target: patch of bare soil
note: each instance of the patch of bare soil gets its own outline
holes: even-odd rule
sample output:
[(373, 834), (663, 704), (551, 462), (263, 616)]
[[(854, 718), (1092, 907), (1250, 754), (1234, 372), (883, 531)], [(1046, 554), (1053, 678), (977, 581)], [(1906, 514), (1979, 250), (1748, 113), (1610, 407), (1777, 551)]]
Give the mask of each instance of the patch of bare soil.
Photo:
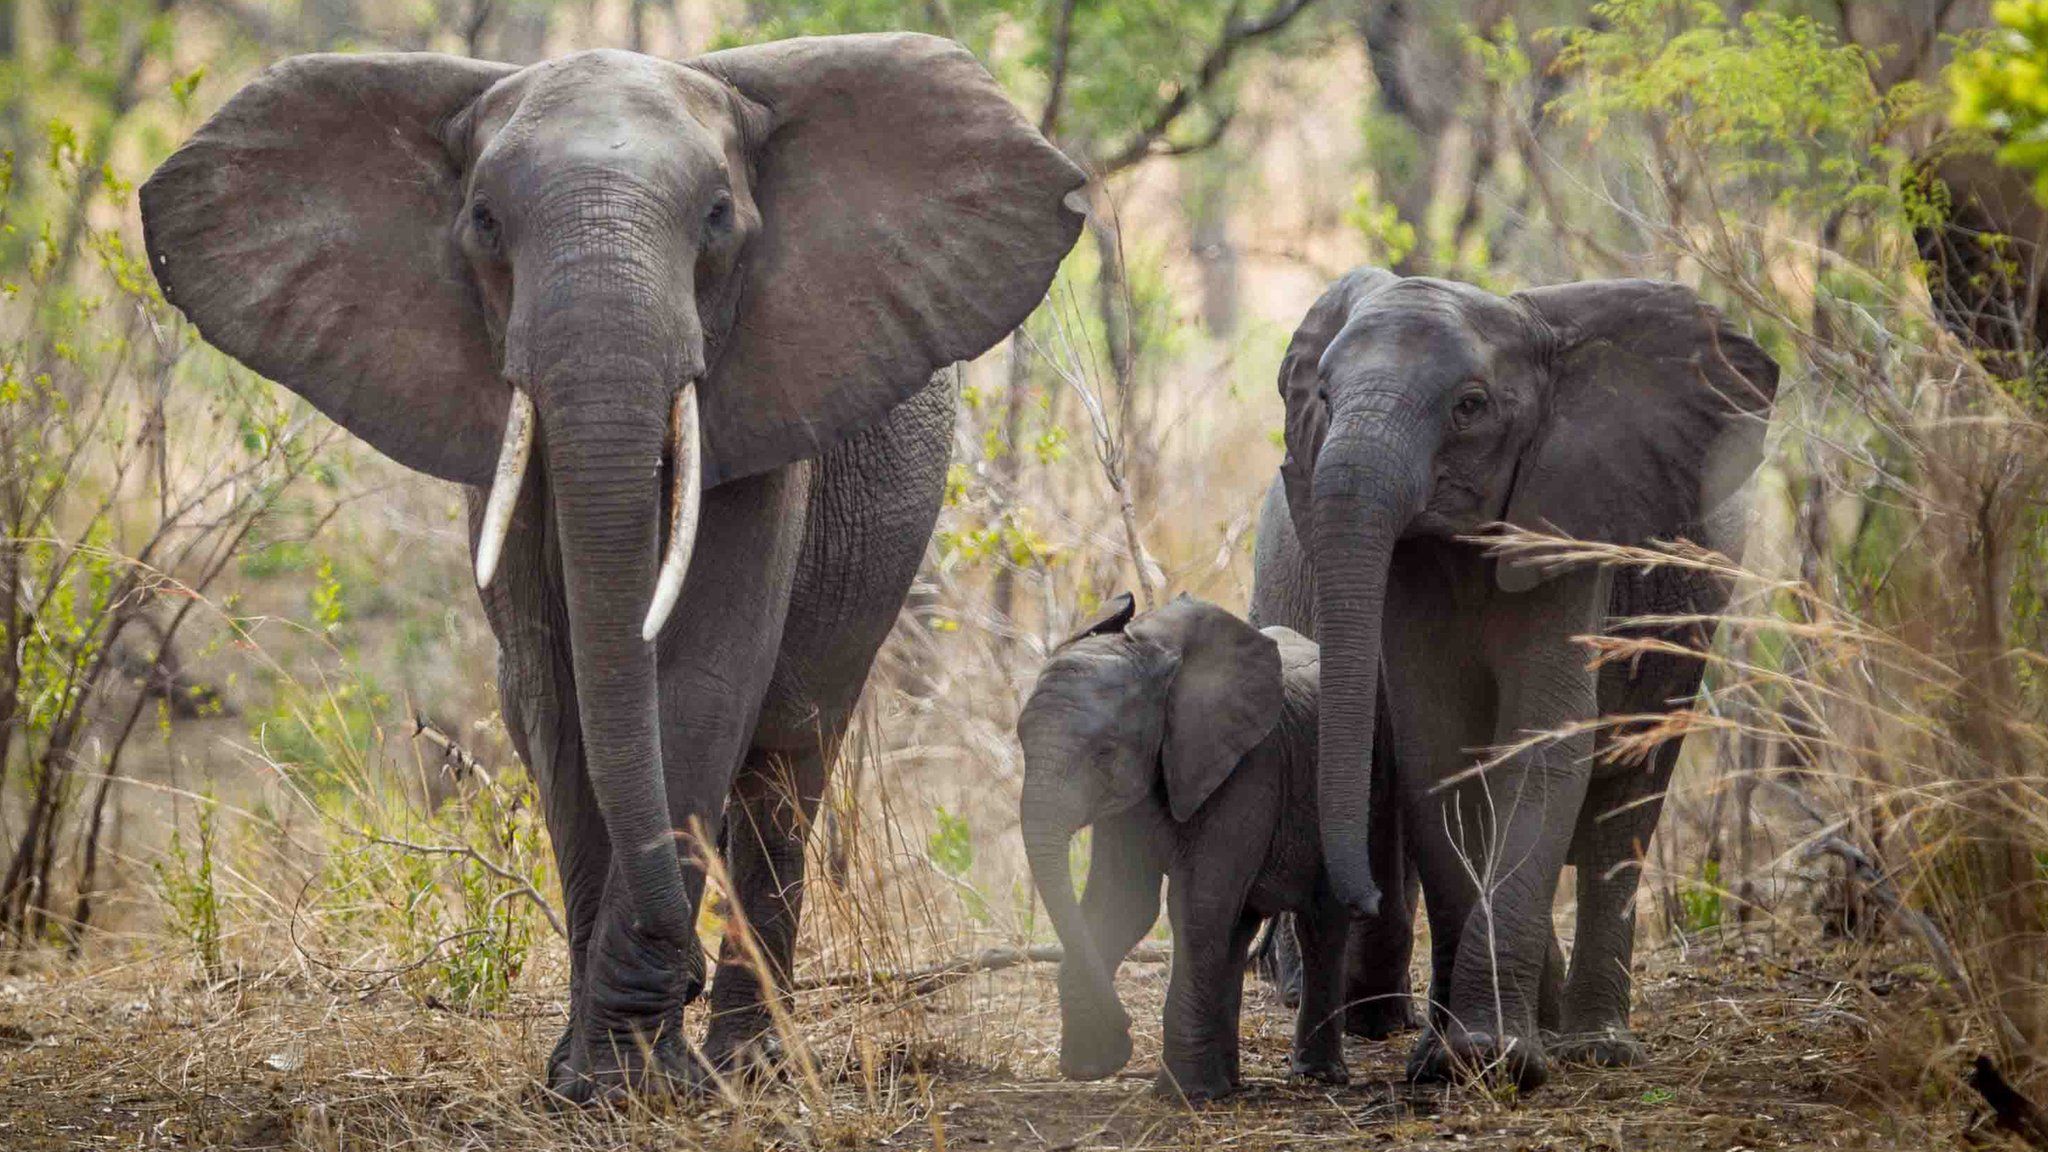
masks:
[(532, 1080), (561, 1020), (560, 1002), (535, 995), (494, 1014), (456, 1013), (418, 1004), (394, 992), (336, 994), (296, 975), (191, 984), (181, 963), (151, 961), (85, 974), (15, 977), (0, 984), (0, 1147), (18, 1152), (80, 1148), (903, 1148), (1019, 1150), (1151, 1148), (1709, 1149), (1953, 1147), (1967, 1107), (1960, 1099), (1906, 1100), (1872, 1007), (1894, 1020), (1931, 994), (1909, 964), (1876, 977), (1846, 954), (1812, 953), (1792, 960), (1734, 944), (1685, 958), (1666, 952), (1640, 961), (1638, 1025), (1656, 1055), (1647, 1068), (1562, 1071), (1547, 1088), (1518, 1100), (1475, 1087), (1417, 1089), (1400, 1080), (1409, 1040), (1349, 1046), (1353, 1085), (1336, 1089), (1288, 1084), (1284, 1072), (1290, 1019), (1261, 985), (1246, 993), (1246, 1092), (1198, 1112), (1151, 1098), (1164, 966), (1127, 967), (1122, 984), (1141, 1029), (1138, 1054), (1122, 1078), (1095, 1084), (1066, 1084), (1053, 1073), (1057, 1018), (1051, 967), (1040, 965), (975, 976), (911, 1002), (835, 988), (802, 994), (797, 1002), (809, 1069), (719, 1105), (558, 1116), (541, 1107)]

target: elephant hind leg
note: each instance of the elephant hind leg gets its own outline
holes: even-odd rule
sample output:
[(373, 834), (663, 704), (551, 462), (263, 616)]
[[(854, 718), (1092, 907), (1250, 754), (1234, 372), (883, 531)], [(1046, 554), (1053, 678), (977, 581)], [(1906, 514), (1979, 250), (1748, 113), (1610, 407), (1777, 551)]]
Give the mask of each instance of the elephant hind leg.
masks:
[(1321, 884), (1313, 908), (1291, 918), (1299, 942), (1302, 988), (1290, 1063), (1292, 1075), (1329, 1084), (1348, 1084), (1342, 1038), (1345, 1030), (1346, 1008), (1341, 993), (1347, 975), (1344, 962), (1352, 922), (1346, 908)]
[(1636, 898), (1644, 853), (1657, 826), (1670, 776), (1681, 745), (1675, 739), (1655, 749), (1647, 766), (1627, 767), (1591, 782), (1571, 850), (1576, 867), (1578, 904), (1575, 944), (1563, 993), (1562, 1022), (1555, 1052), (1563, 1061), (1623, 1067), (1643, 1062), (1647, 1053), (1629, 1031)]
[(1302, 993), (1303, 962), (1294, 924), (1295, 914), (1287, 913), (1272, 918), (1264, 941), (1254, 955), (1255, 966), (1263, 979), (1272, 985), (1275, 995), (1283, 1007), (1292, 1009), (1299, 1005)]

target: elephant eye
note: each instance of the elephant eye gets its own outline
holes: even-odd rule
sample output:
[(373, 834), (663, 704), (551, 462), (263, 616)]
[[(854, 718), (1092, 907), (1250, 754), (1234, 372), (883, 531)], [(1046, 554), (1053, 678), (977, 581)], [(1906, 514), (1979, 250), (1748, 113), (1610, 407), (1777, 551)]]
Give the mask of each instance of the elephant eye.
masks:
[(1486, 413), (1489, 403), (1487, 395), (1483, 391), (1473, 390), (1461, 395), (1455, 402), (1452, 414), (1455, 426), (1462, 430), (1480, 418)]
[(472, 206), (470, 214), (471, 225), (478, 239), (487, 247), (495, 249), (499, 241), (499, 223), (485, 202), (477, 201)]
[(724, 229), (730, 222), (732, 217), (732, 200), (729, 193), (721, 192), (707, 211), (705, 220), (707, 228), (715, 231)]

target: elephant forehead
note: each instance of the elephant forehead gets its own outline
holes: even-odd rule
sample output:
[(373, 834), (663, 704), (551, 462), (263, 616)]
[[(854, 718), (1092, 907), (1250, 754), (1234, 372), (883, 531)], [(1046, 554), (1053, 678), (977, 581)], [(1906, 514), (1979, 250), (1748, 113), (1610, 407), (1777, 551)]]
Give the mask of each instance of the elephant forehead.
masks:
[(716, 143), (716, 129), (732, 118), (725, 89), (710, 77), (677, 64), (631, 52), (600, 50), (578, 53), (531, 66), (497, 83), (480, 98), (473, 112), (472, 145), (501, 155), (516, 152), (559, 160), (564, 154), (623, 167), (671, 156), (686, 142)]
[(1354, 353), (1362, 346), (1428, 352), (1433, 356), (1447, 356), (1464, 349), (1476, 358), (1490, 351), (1511, 351), (1526, 343), (1532, 334), (1526, 311), (1507, 299), (1467, 284), (1421, 277), (1403, 279), (1359, 302), (1329, 353), (1335, 355), (1343, 345)]
[(1089, 637), (1063, 649), (1048, 660), (1018, 720), (1019, 737), (1027, 743), (1040, 739), (1100, 733), (1141, 723), (1144, 701), (1164, 695), (1162, 689), (1128, 650), (1129, 645), (1119, 637)]

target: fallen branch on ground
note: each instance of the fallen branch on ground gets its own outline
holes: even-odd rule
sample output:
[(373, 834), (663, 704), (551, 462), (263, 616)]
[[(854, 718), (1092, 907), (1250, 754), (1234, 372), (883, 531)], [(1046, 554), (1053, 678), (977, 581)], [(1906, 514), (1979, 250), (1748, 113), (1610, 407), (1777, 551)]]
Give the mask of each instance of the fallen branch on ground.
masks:
[(1960, 964), (1943, 934), (1925, 914), (1906, 905), (1888, 875), (1861, 849), (1837, 835), (1829, 834), (1816, 839), (1805, 851), (1808, 858), (1825, 854), (1841, 859), (1871, 896), (1918, 937), (1931, 955), (1944, 981), (1955, 988), (1963, 988), (1966, 983)]
[[(1035, 945), (1027, 947), (1002, 947), (986, 949), (971, 957), (963, 957), (902, 971), (883, 970), (834, 973), (795, 982), (797, 991), (891, 985), (907, 985), (910, 992), (917, 995), (927, 994), (967, 976), (1003, 970), (1029, 963), (1057, 963), (1063, 960), (1063, 951), (1058, 945)], [(1162, 964), (1170, 961), (1171, 949), (1162, 943), (1146, 942), (1134, 949), (1124, 962), (1140, 964)]]
[(2031, 1147), (2048, 1151), (2048, 1116), (2035, 1104), (2010, 1084), (1988, 1056), (1979, 1055), (1966, 1082), (1979, 1093), (1992, 1108), (1997, 1128), (2017, 1135)]

